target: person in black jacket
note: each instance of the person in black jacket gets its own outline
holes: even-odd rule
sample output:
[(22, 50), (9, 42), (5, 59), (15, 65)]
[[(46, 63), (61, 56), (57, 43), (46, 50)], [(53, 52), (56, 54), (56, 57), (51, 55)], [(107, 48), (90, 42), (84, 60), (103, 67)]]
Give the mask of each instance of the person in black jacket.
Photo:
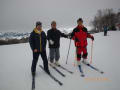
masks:
[(67, 38), (68, 36), (63, 33), (60, 32), (56, 27), (56, 21), (52, 21), (51, 25), (51, 29), (50, 30), (49, 29), (47, 33), (47, 37), (49, 44), (49, 46), (50, 50), (49, 48), (50, 54), (49, 52), (50, 58), (50, 63), (53, 64), (54, 63), (54, 59), (55, 59), (55, 63), (56, 65), (60, 65), (58, 61), (59, 61), (60, 55), (60, 50), (59, 52), (60, 44), (60, 38), (63, 37)]
[(31, 34), (29, 38), (29, 40), (30, 46), (33, 52), (33, 59), (31, 69), (32, 75), (35, 75), (37, 62), (38, 62), (39, 55), (41, 55), (43, 62), (44, 66), (44, 70), (49, 74), (50, 74), (48, 67), (48, 62), (46, 52), (46, 47), (47, 39), (46, 35), (44, 31), (42, 31), (42, 23), (40, 22), (36, 22), (36, 27)]

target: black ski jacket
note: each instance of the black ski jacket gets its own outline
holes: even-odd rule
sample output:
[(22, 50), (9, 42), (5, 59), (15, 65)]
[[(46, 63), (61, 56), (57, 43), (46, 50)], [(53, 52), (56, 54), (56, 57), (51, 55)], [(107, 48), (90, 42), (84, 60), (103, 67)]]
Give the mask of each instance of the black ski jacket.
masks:
[(49, 48), (59, 48), (60, 46), (60, 38), (63, 37), (67, 38), (68, 36), (63, 33), (60, 32), (60, 31), (56, 29), (54, 30), (55, 29), (50, 29), (49, 31), (48, 29), (47, 36), (48, 42), (50, 40), (54, 41), (54, 44), (52, 46), (49, 42)]
[(37, 49), (39, 52), (46, 51), (46, 49), (47, 37), (44, 31), (40, 32), (42, 33), (40, 34), (36, 32), (35, 31), (34, 29), (29, 38), (29, 43), (32, 50)]

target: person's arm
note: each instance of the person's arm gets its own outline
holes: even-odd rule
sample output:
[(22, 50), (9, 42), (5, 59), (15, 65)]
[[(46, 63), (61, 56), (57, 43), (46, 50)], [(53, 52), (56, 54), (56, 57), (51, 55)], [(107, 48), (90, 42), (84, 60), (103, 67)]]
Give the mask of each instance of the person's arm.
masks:
[(50, 40), (51, 38), (50, 31), (47, 31), (47, 40)]
[(63, 33), (59, 31), (61, 37), (68, 38), (68, 35), (66, 35)]
[(29, 43), (32, 50), (34, 50), (34, 38), (33, 31), (30, 35), (29, 39)]
[(47, 38), (48, 42), (52, 45), (54, 44), (54, 42), (51, 38), (50, 31), (48, 31), (47, 34)]
[(88, 32), (87, 28), (84, 27), (84, 31), (85, 30), (87, 34), (87, 38), (92, 38), (90, 39), (94, 40), (94, 36), (89, 33)]
[(69, 38), (74, 40), (75, 39), (74, 35), (75, 37), (75, 29), (69, 34)]
[(48, 30), (47, 32), (47, 36), (46, 37), (48, 41), (51, 40), (52, 35), (51, 37), (51, 31)]
[(44, 36), (43, 39), (44, 37), (45, 46), (46, 48), (47, 42), (47, 37), (45, 32), (43, 32)]
[(87, 32), (87, 37), (92, 39), (94, 42), (94, 36), (88, 33)]

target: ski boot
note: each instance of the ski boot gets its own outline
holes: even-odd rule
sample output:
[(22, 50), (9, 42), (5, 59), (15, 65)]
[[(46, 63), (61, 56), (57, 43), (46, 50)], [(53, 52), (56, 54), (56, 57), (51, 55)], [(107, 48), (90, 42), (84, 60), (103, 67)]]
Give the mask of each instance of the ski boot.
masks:
[(82, 61), (84, 64), (89, 65), (89, 63), (87, 59), (83, 59), (83, 61)]
[(45, 72), (50, 75), (50, 73), (49, 69), (45, 69), (44, 67)]
[(57, 60), (55, 63), (56, 66), (60, 66), (60, 64)]

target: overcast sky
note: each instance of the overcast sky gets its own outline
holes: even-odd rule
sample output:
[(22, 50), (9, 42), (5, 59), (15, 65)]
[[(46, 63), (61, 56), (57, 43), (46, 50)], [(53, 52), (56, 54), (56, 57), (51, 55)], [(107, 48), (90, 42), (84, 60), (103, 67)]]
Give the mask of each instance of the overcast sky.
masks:
[(32, 31), (33, 27), (34, 29), (35, 22), (40, 20), (43, 24), (43, 27), (46, 28), (50, 28), (50, 23), (52, 20), (56, 20), (58, 24), (58, 27), (72, 27), (76, 25), (76, 20), (80, 17), (82, 17), (85, 21), (85, 25), (88, 25), (90, 21), (95, 15), (98, 9), (101, 9), (112, 8), (116, 10), (118, 10), (120, 7), (120, 0), (0, 0), (0, 31)]

